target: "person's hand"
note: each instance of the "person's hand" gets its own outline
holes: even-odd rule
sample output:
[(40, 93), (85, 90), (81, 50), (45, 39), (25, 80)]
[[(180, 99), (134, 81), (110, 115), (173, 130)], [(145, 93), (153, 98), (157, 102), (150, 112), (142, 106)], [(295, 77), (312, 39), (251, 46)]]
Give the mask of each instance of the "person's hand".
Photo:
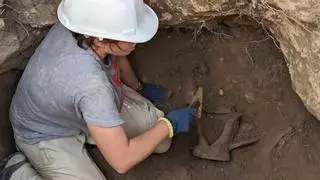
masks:
[(143, 96), (152, 102), (155, 102), (164, 103), (166, 98), (165, 97), (165, 89), (159, 86), (159, 85), (149, 83), (146, 83), (142, 84), (142, 89), (138, 91), (143, 95), (141, 96)]
[(171, 123), (172, 125), (174, 134), (181, 132), (187, 132), (189, 129), (189, 125), (193, 118), (194, 110), (193, 108), (182, 108), (184, 109), (180, 109), (172, 111), (165, 116)]

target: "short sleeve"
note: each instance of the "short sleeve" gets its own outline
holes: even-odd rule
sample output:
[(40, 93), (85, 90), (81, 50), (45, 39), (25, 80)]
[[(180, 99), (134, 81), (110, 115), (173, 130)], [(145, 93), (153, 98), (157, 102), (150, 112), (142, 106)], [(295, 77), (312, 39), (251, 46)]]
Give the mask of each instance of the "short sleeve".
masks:
[(81, 93), (77, 105), (78, 110), (84, 120), (89, 123), (95, 125), (103, 127), (112, 127), (121, 125), (124, 122), (121, 118), (115, 102), (114, 99), (113, 91), (109, 88), (104, 86), (103, 88), (97, 88), (91, 89)]

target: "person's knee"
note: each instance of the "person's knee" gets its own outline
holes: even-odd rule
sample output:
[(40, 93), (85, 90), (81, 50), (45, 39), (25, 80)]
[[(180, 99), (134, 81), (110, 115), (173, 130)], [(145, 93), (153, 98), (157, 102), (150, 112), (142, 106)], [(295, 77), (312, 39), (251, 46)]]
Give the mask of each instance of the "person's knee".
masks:
[(172, 140), (171, 139), (167, 139), (169, 140), (166, 140), (159, 144), (154, 151), (154, 153), (156, 153), (161, 154), (166, 152), (170, 149)]

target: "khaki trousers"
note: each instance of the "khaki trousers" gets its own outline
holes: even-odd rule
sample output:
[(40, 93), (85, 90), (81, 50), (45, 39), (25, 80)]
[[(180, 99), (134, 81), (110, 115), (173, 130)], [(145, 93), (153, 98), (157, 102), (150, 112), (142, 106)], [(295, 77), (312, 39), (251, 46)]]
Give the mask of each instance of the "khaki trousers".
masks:
[[(39, 174), (34, 174), (34, 170), (30, 169), (30, 166), (24, 166), (15, 172), (12, 177), (12, 180), (22, 179), (37, 180), (35, 179), (58, 180), (106, 180), (104, 176), (90, 157), (87, 152), (84, 145), (87, 140), (92, 144), (92, 140), (84, 135), (77, 135), (79, 136), (61, 138), (48, 141), (42, 141), (36, 144), (32, 145), (25, 144), (18, 141), (16, 142), (18, 147), (26, 156), (32, 165)], [(157, 123), (159, 117), (163, 116), (163, 112), (157, 109), (152, 103), (130, 88), (125, 86), (124, 89), (125, 98), (121, 116), (124, 121), (123, 127), (128, 137), (131, 138), (140, 134), (147, 130)], [(155, 153), (161, 153), (166, 152), (170, 147), (172, 141), (168, 139), (160, 144), (155, 150)]]

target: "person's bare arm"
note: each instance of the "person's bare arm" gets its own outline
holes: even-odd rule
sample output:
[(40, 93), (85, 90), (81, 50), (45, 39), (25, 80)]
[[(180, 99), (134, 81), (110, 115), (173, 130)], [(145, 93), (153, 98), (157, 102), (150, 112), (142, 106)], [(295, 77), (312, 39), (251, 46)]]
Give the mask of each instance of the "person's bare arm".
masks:
[(140, 87), (140, 83), (130, 64), (126, 56), (117, 56), (116, 58), (118, 65), (119, 63), (121, 77), (121, 81), (128, 86), (135, 90), (138, 90)]
[(90, 134), (92, 136), (107, 162), (119, 173), (124, 173), (143, 160), (149, 156), (160, 143), (164, 140), (169, 137), (169, 129), (167, 125), (163, 121), (159, 121), (155, 126), (144, 133), (136, 137), (129, 140), (126, 135), (122, 127), (122, 126), (107, 128), (99, 127), (88, 123)]

